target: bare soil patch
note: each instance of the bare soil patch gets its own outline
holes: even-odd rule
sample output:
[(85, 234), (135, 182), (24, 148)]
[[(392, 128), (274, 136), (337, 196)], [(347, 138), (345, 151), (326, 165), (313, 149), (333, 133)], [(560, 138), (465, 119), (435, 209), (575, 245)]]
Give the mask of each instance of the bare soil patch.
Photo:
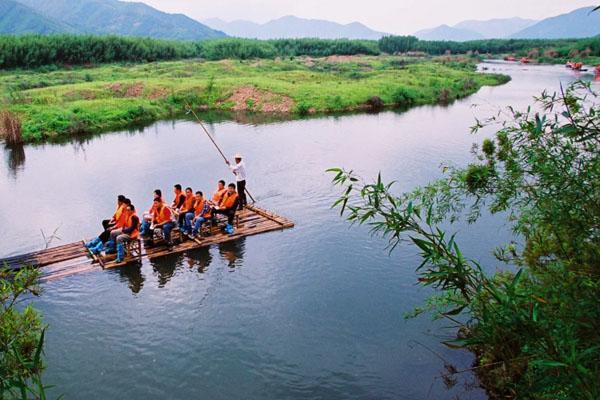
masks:
[(137, 97), (141, 97), (143, 93), (144, 89), (144, 84), (141, 82), (137, 82), (130, 85), (126, 85), (118, 82), (107, 86), (107, 89), (111, 90), (116, 96), (121, 97), (127, 97), (132, 98)]
[(294, 100), (289, 97), (258, 89), (252, 86), (245, 86), (236, 89), (230, 97), (224, 102), (231, 102), (234, 104), (231, 110), (238, 111), (256, 111), (278, 113), (291, 113), (295, 106)]

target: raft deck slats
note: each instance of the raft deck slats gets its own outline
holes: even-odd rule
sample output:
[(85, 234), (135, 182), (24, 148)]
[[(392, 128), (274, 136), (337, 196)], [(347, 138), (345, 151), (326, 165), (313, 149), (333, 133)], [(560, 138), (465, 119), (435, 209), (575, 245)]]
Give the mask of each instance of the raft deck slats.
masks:
[(293, 227), (294, 223), (290, 220), (253, 205), (248, 205), (245, 210), (238, 212), (238, 225), (233, 235), (229, 235), (219, 231), (215, 232), (208, 236), (185, 241), (174, 245), (172, 251), (168, 250), (164, 244), (151, 247), (142, 247), (141, 256), (133, 258), (127, 257), (123, 263), (117, 264), (115, 260), (115, 255), (100, 257), (92, 255), (84, 245), (84, 241), (76, 242), (26, 254), (8, 257), (0, 260), (0, 266), (6, 264), (8, 268), (16, 270), (26, 265), (37, 267), (46, 267), (42, 275), (42, 280), (52, 280), (102, 267), (107, 269), (124, 266), (130, 263), (137, 262), (144, 258), (152, 259), (235, 240), (244, 237)]

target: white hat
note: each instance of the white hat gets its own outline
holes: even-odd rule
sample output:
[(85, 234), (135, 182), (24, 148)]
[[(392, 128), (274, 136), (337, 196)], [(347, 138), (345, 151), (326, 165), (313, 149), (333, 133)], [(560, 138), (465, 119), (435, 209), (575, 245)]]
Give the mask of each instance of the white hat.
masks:
[(241, 159), (243, 158), (241, 154), (240, 153), (236, 153), (234, 157), (236, 159)]

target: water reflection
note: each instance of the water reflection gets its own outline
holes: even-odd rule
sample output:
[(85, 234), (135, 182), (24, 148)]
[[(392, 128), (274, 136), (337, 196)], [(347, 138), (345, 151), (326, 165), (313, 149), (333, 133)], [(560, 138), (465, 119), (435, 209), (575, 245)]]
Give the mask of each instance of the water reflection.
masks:
[(179, 253), (177, 254), (172, 254), (168, 255), (155, 259), (150, 259), (150, 263), (152, 267), (154, 274), (157, 278), (159, 288), (163, 288), (171, 279), (174, 275), (176, 271), (179, 267), (183, 265), (184, 253)]
[(23, 170), (25, 165), (26, 158), (25, 149), (23, 144), (16, 144), (12, 145), (5, 145), (5, 156), (9, 172), (12, 178), (16, 178), (19, 170)]
[(227, 242), (219, 244), (219, 254), (222, 260), (226, 262), (228, 267), (233, 269), (237, 266), (242, 264), (243, 258), (245, 251), (245, 246), (246, 238), (244, 237), (235, 241)]
[(142, 273), (142, 262), (138, 262), (127, 265), (126, 267), (116, 269), (123, 282), (127, 281), (128, 286), (131, 290), (133, 294), (138, 294), (143, 287), (145, 279)]
[(186, 254), (186, 264), (190, 270), (196, 269), (199, 274), (205, 273), (211, 263), (213, 259), (209, 247), (204, 247), (199, 249), (193, 250)]

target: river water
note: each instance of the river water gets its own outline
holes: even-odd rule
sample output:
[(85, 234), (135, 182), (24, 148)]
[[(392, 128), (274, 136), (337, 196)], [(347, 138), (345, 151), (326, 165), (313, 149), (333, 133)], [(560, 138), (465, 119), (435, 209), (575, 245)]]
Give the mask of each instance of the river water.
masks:
[[(339, 194), (325, 169), (336, 166), (352, 168), (364, 177), (374, 177), (380, 170), (385, 180), (398, 180), (397, 190), (407, 190), (441, 176), (440, 164), (466, 165), (471, 159), (470, 145), (482, 139), (468, 134), (475, 117), (490, 116), (506, 105), (524, 107), (544, 89), (554, 90), (577, 77), (562, 67), (498, 64), (483, 64), (489, 70), (512, 75), (512, 82), (499, 87), (485, 87), (473, 96), (446, 106), (423, 106), (402, 113), (388, 112), (259, 124), (225, 121), (208, 125), (217, 140), (227, 153), (244, 152), (249, 175), (248, 188), (262, 206), (296, 221), (295, 229), (245, 238), (234, 242), (111, 271), (98, 270), (43, 284), (44, 294), (34, 301), (49, 326), (47, 334), (45, 383), (55, 385), (51, 395), (64, 394), (66, 399), (322, 399), (452, 399), (485, 399), (469, 374), (459, 376), (455, 385), (447, 385), (440, 377), (446, 361), (459, 369), (469, 368), (473, 360), (470, 353), (448, 349), (439, 343), (453, 335), (444, 323), (425, 316), (406, 321), (402, 315), (417, 306), (432, 292), (417, 286), (414, 268), (420, 262), (413, 247), (401, 247), (389, 255), (383, 239), (371, 238), (365, 228), (348, 226), (330, 206)], [(48, 236), (58, 227), (53, 244), (67, 243), (98, 234), (99, 220), (112, 214), (115, 195), (124, 193), (142, 210), (150, 205), (152, 189), (159, 188), (168, 194), (174, 182), (209, 192), (220, 177), (231, 181), (231, 175), (196, 123), (188, 121), (160, 122), (138, 131), (107, 134), (59, 145), (49, 144), (4, 150), (5, 162), (0, 164), (0, 257), (37, 249), (43, 245), (41, 230)], [(454, 225), (465, 254), (484, 263), (491, 272), (498, 266), (491, 255), (492, 247), (511, 237), (501, 218), (487, 216), (475, 226)]]

